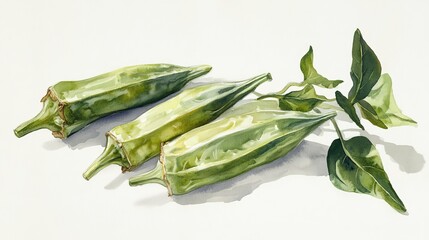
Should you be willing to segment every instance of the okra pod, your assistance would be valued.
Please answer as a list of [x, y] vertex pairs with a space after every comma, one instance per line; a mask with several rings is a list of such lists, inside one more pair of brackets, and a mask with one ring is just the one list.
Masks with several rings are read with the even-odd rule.
[[88, 169], [82, 176], [88, 180], [103, 168], [111, 164], [116, 164], [122, 166], [123, 171], [130, 170], [142, 164], [160, 153], [161, 143], [165, 142], [192, 129], [205, 124], [215, 119], [238, 101], [256, 89], [257, 86], [266, 81], [271, 80], [271, 75], [266, 73], [244, 81], [238, 82], [231, 82], [208, 84], [192, 88], [185, 90], [176, 96], [160, 104], [149, 110], [133, 121], [116, 127], [111, 130], [106, 134], [107, 138], [107, 146], [103, 152]]
[[218, 119], [225, 118], [230, 116], [234, 116], [244, 114], [246, 114], [258, 111], [271, 110], [281, 110], [279, 106], [279, 103], [277, 99], [262, 99], [258, 100], [252, 99], [250, 100], [243, 100], [239, 102], [235, 105], [226, 111], [221, 115], [220, 115]]
[[142, 175], [134, 177], [129, 180], [130, 185], [134, 186], [149, 183], [157, 183], [167, 187], [169, 195], [178, 195], [187, 193], [204, 186], [235, 177], [256, 167], [273, 161], [285, 155], [297, 146], [304, 138], [325, 121], [335, 116], [335, 111], [323, 114], [276, 110], [261, 110], [238, 115], [231, 115], [190, 131], [165, 144], [162, 148], [159, 162], [153, 170]]
[[147, 64], [126, 67], [107, 73], [80, 81], [62, 81], [48, 88], [47, 94], [42, 99], [43, 107], [40, 113], [32, 119], [23, 123], [14, 130], [15, 136], [20, 137], [36, 130], [44, 128], [51, 130], [54, 137], [61, 138], [65, 138], [97, 119], [112, 113], [122, 110], [136, 107], [156, 101], [169, 95], [179, 90], [189, 81], [207, 73], [211, 70], [210, 66], [204, 65], [189, 67], [184, 67], [168, 64]]

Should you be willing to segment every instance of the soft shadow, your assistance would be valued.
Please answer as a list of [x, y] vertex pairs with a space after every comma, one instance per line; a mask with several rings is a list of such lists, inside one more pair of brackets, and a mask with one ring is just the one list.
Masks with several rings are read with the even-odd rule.
[[351, 119], [345, 112], [341, 111], [337, 111], [337, 116], [334, 118], [338, 121], [341, 121], [351, 123], [353, 123], [353, 119], [352, 121]]
[[160, 103], [158, 102], [146, 106], [122, 111], [113, 114], [102, 118], [88, 125], [84, 128], [68, 137], [68, 138], [63, 140], [55, 139], [43, 143], [43, 147], [47, 150], [57, 150], [67, 145], [71, 150], [82, 149], [89, 147], [100, 145], [104, 147], [106, 143], [106, 138], [105, 133], [115, 127], [122, 124], [132, 121], [155, 105]]
[[63, 141], [66, 144], [73, 150], [78, 149], [82, 149], [87, 147], [94, 146], [98, 145], [105, 146], [106, 140], [105, 133], [113, 128], [117, 126], [131, 121], [135, 119], [155, 105], [153, 104], [142, 107], [122, 111], [102, 118], [90, 124], [83, 129], [75, 133]]
[[135, 205], [140, 206], [162, 206], [168, 203], [173, 201], [173, 199], [167, 196], [167, 193], [157, 193], [159, 194], [151, 195], [143, 199], [141, 199], [136, 202], [135, 201]]
[[330, 126], [328, 125], [330, 124], [329, 121], [327, 121], [325, 122], [313, 131], [312, 134], [315, 134], [317, 136], [323, 136], [325, 132], [324, 129]]
[[119, 173], [119, 175], [104, 187], [104, 188], [108, 190], [112, 190], [116, 189], [120, 186], [125, 183], [126, 181], [128, 186], [128, 179], [137, 175], [139, 175], [149, 171], [153, 169], [156, 165], [159, 158], [158, 156], [157, 156], [144, 163], [144, 164], [132, 171], [123, 173]]
[[66, 146], [62, 140], [55, 138], [56, 139], [51, 139], [43, 143], [42, 146], [45, 150], [53, 151], [56, 150], [66, 147]]
[[367, 137], [372, 142], [375, 144], [380, 144], [384, 146], [386, 154], [388, 154], [392, 160], [398, 164], [401, 171], [408, 173], [416, 173], [422, 170], [424, 166], [425, 162], [424, 156], [416, 151], [414, 147], [409, 145], [400, 145], [393, 143], [384, 141], [382, 138], [376, 135], [373, 135], [361, 130], [359, 130], [360, 135]]
[[[416, 151], [414, 147], [409, 145], [401, 145], [385, 141], [379, 136], [370, 134], [367, 132], [360, 129], [345, 129], [344, 132], [351, 131], [358, 132], [362, 136], [366, 137], [374, 144], [379, 144], [384, 146], [385, 151], [387, 155], [389, 155], [392, 160], [398, 164], [400, 170], [407, 173], [416, 173], [422, 170], [424, 166], [425, 162], [424, 156]], [[335, 131], [333, 130], [324, 128], [325, 131]]]
[[263, 184], [276, 180], [289, 175], [297, 175], [324, 176], [328, 175], [326, 163], [326, 155], [328, 146], [313, 142], [307, 141], [303, 141], [297, 148], [285, 156], [269, 164], [264, 165], [229, 180], [204, 187], [187, 194], [179, 196], [174, 196], [173, 200], [178, 203], [183, 205], [194, 204], [200, 204], [208, 202], [224, 202], [226, 203], [240, 200], [254, 191], [258, 187]]

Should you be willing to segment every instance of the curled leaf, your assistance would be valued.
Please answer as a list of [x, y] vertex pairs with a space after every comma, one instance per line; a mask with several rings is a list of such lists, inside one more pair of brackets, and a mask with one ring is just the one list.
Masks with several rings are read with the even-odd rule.
[[358, 28], [355, 32], [354, 37], [352, 51], [352, 63], [351, 70], [350, 74], [353, 82], [353, 86], [349, 92], [348, 97], [352, 105], [367, 97], [373, 87], [377, 82], [380, 77], [381, 73], [381, 65], [376, 55], [373, 50], [369, 47], [363, 38]]
[[334, 88], [344, 81], [340, 80], [329, 80], [321, 75], [317, 72], [313, 65], [313, 50], [311, 46], [310, 47], [308, 51], [302, 58], [300, 62], [300, 66], [301, 70], [304, 75], [304, 81], [305, 83], [315, 85], [326, 88]]
[[399, 212], [404, 213], [407, 211], [403, 203], [394, 190], [382, 165], [381, 159], [375, 147], [366, 137], [360, 136], [345, 140], [337, 139], [333, 141], [329, 149], [327, 158], [328, 170], [331, 182], [338, 188], [345, 191], [368, 194], [386, 201], [391, 206]]
[[415, 125], [416, 123], [414, 120], [407, 116], [402, 113], [397, 104], [394, 97], [392, 87], [392, 80], [388, 74], [383, 74], [380, 78], [367, 97], [363, 100], [359, 101], [359, 107], [362, 113], [362, 117], [368, 120], [375, 125], [382, 128], [386, 128], [390, 127], [406, 125]]
[[336, 94], [336, 100], [339, 105], [349, 116], [360, 128], [364, 130], [364, 128], [360, 121], [360, 119], [357, 114], [355, 108], [352, 104], [341, 92], [337, 91], [336, 90], [335, 96]]

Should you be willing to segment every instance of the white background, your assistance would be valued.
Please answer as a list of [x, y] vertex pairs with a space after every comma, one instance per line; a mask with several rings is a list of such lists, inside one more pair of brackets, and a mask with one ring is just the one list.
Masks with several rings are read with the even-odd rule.
[[[89, 1], [85, 0], [63, 1], [0, 1], [0, 67], [1, 71], [0, 178], [0, 239], [272, 239], [429, 239], [429, 197], [427, 92], [429, 87], [427, 70], [429, 7], [426, 1], [327, 1]], [[38, 131], [18, 140], [12, 130], [20, 123], [35, 115], [41, 108], [40, 100], [48, 87], [61, 80], [82, 79], [129, 65], [164, 62], [182, 65], [211, 64], [214, 70], [202, 80], [241, 80], [269, 70], [275, 79], [259, 88], [261, 92], [276, 91], [289, 81], [300, 81], [299, 60], [311, 44], [314, 49], [316, 70], [329, 78], [346, 80], [340, 88], [346, 94], [351, 85], [350, 74], [352, 34], [357, 27], [381, 60], [384, 72], [390, 72], [397, 101], [402, 110], [420, 123], [418, 127], [402, 127], [385, 130], [375, 128], [367, 121], [363, 122], [383, 159], [385, 168], [395, 189], [408, 208], [410, 215], [400, 215], [383, 201], [364, 195], [342, 192], [330, 183], [325, 164], [326, 151], [335, 136], [328, 124], [285, 158], [232, 180], [180, 197], [168, 198], [166, 189], [159, 185], [148, 185], [132, 188], [126, 183], [129, 177], [153, 168], [155, 159], [136, 172], [122, 175], [118, 166], [110, 166], [88, 182], [80, 176], [90, 163], [102, 152], [105, 132], [114, 126], [135, 118], [147, 108], [130, 111], [100, 120], [65, 141], [54, 139], [47, 130]], [[359, 134], [354, 125], [346, 121], [339, 121], [347, 137]]]

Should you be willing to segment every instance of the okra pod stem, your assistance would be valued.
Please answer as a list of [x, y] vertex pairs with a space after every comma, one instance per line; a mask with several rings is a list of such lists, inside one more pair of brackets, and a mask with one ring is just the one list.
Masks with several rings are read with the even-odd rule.
[[158, 164], [154, 169], [147, 173], [148, 174], [138, 176], [133, 178], [129, 180], [130, 185], [140, 185], [144, 184], [153, 183], [159, 184], [164, 186], [167, 187], [166, 183], [165, 182], [162, 165]]
[[55, 101], [54, 102], [50, 96], [43, 101], [43, 107], [40, 113], [33, 118], [23, 123], [16, 128], [14, 132], [17, 137], [21, 137], [31, 132], [35, 131], [39, 129], [46, 128], [56, 132], [60, 131], [60, 127], [55, 124], [55, 121], [62, 121], [56, 115], [58, 111], [58, 102]]
[[121, 165], [121, 156], [120, 152], [116, 147], [115, 145], [111, 143], [112, 139], [113, 138], [107, 138], [107, 143], [106, 147], [103, 152], [90, 166], [83, 176], [84, 176], [85, 179], [89, 179], [93, 176], [99, 171], [109, 165], [114, 164]]
[[78, 81], [62, 81], [48, 88], [48, 92], [42, 99], [43, 107], [40, 113], [32, 119], [23, 123], [14, 130], [16, 136], [21, 137], [33, 131], [44, 128], [51, 130], [54, 137], [61, 138], [65, 138], [92, 122], [111, 113], [126, 109], [141, 106], [156, 101], [169, 95], [179, 90], [189, 81], [207, 73], [211, 70], [210, 66], [204, 65], [189, 67], [184, 67], [168, 64], [147, 64], [134, 66], [126, 67], [111, 72], [87, 79]]
[[[266, 81], [271, 80], [271, 76], [268, 72], [250, 79], [239, 82], [231, 82], [207, 84], [185, 90], [176, 96], [160, 104], [149, 110], [133, 121], [116, 127], [109, 131], [106, 135], [108, 139], [106, 149], [117, 149], [120, 153], [121, 159], [118, 164], [115, 159], [115, 164], [122, 166], [123, 171], [130, 170], [142, 164], [151, 158], [159, 154], [161, 144], [194, 128], [205, 124], [213, 120], [219, 116], [238, 101], [254, 90], [257, 86]], [[108, 165], [105, 164], [111, 156], [102, 154], [91, 166], [84, 174], [84, 178], [88, 180], [97, 172]]]

